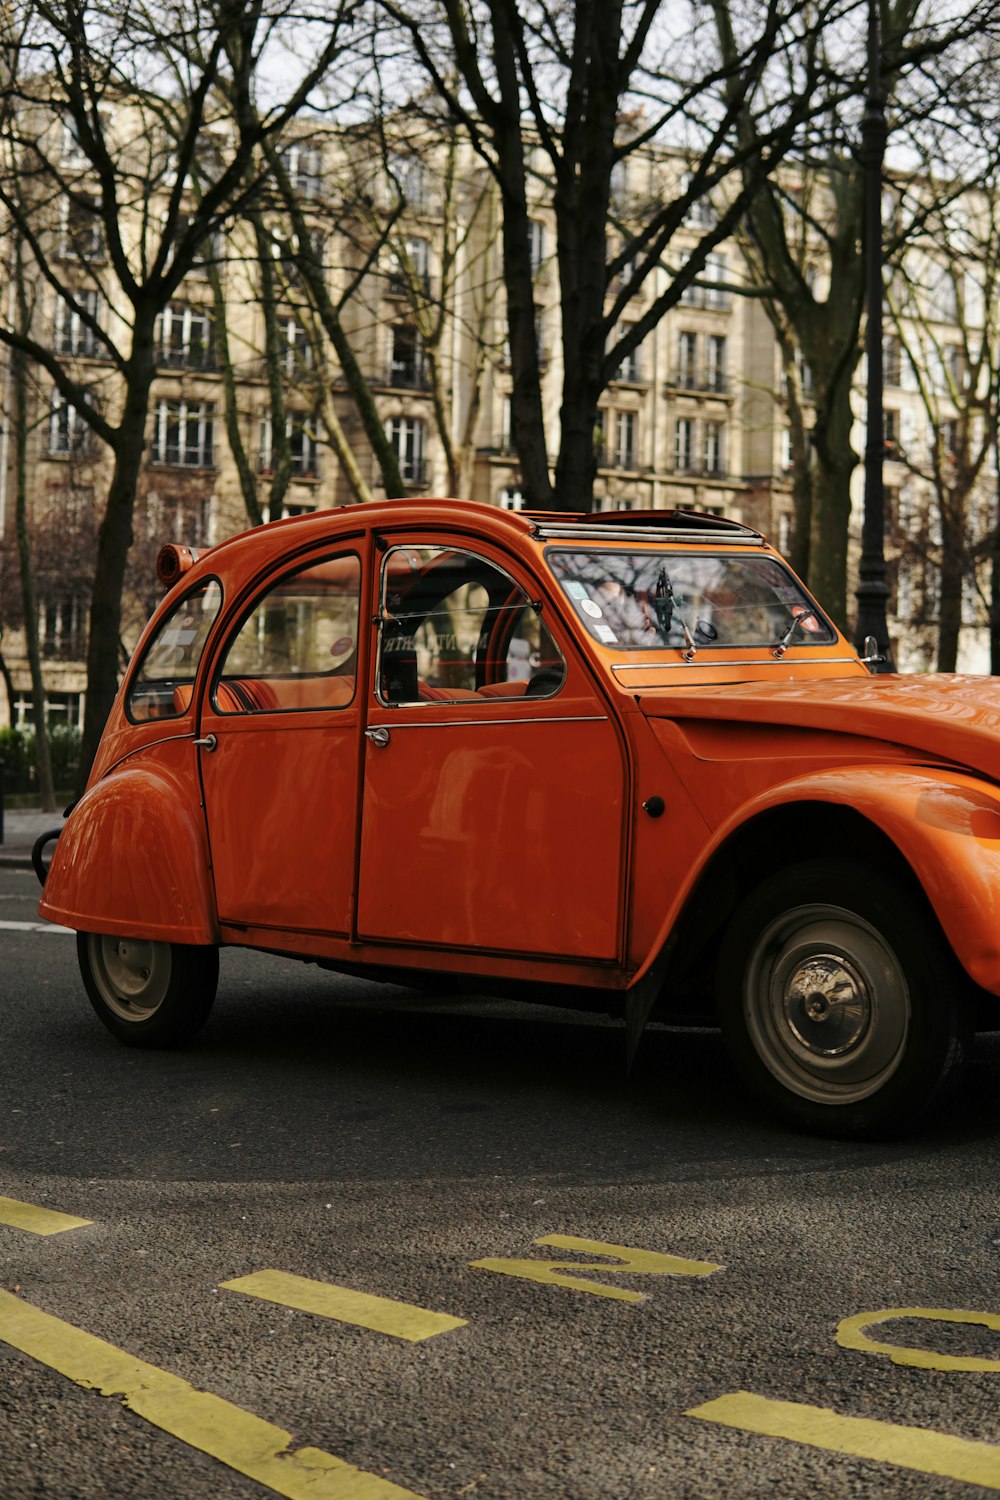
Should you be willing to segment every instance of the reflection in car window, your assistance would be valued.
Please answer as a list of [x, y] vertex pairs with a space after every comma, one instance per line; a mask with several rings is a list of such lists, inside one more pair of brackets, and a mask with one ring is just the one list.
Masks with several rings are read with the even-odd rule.
[[141, 662], [131, 681], [127, 703], [127, 714], [134, 722], [176, 717], [186, 712], [191, 700], [193, 683], [209, 631], [218, 613], [222, 600], [222, 590], [216, 579], [209, 579], [179, 601], [164, 619], [146, 647]]
[[347, 707], [354, 699], [361, 569], [358, 556], [350, 554], [317, 561], [282, 576], [253, 607], [228, 645], [212, 691], [213, 705], [221, 713], [250, 713]]
[[406, 546], [388, 551], [383, 565], [377, 693], [385, 704], [403, 704], [552, 696], [562, 687], [566, 671], [565, 659], [526, 593], [507, 573], [480, 556], [453, 548]]
[[549, 549], [545, 557], [589, 634], [602, 644], [630, 649], [745, 647], [774, 647], [797, 621], [790, 641], [829, 644], [836, 640], [835, 631], [788, 570], [774, 558], [730, 553], [696, 554], [671, 550], [617, 551]]

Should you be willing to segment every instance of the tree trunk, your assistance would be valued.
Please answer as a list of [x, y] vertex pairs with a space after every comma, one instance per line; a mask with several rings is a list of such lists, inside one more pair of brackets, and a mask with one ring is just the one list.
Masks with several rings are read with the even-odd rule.
[[[35, 731], [35, 757], [42, 811], [54, 811], [55, 801], [47, 725], [47, 705], [42, 668], [38, 626], [38, 616], [27, 514], [27, 433], [28, 429], [26, 360], [19, 350], [11, 354], [14, 417], [15, 497], [16, 529], [21, 587], [23, 620], [32, 689], [33, 716]], [[19, 245], [15, 249], [18, 315], [22, 329], [27, 333], [30, 318]]]
[[962, 620], [963, 585], [965, 573], [964, 546], [964, 507], [954, 504], [954, 497], [941, 497], [941, 562], [939, 572], [939, 620], [936, 671], [941, 672], [956, 672], [958, 651]]
[[851, 508], [850, 483], [858, 460], [850, 442], [853, 420], [850, 398], [852, 365], [823, 397], [818, 393], [814, 430], [813, 498], [810, 536], [808, 582], [823, 608], [831, 614], [841, 628], [846, 628], [848, 620], [847, 589], [848, 536]]
[[155, 370], [153, 334], [154, 317], [152, 313], [136, 323], [121, 421], [116, 432], [114, 467], [105, 512], [99, 529], [90, 616], [87, 658], [87, 692], [81, 750], [78, 792], [84, 789], [109, 714], [117, 693], [122, 593], [128, 554], [133, 538], [132, 525], [136, 490], [145, 452], [145, 436], [149, 395]]

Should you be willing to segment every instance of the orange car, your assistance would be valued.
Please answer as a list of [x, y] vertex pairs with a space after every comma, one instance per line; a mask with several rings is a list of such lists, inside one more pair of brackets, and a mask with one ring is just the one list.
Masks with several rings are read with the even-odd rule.
[[623, 1014], [632, 1051], [650, 1015], [690, 1014], [697, 997], [713, 993], [724, 1038], [747, 1085], [790, 1120], [816, 1130], [855, 1136], [899, 1130], [939, 1100], [956, 1081], [983, 998], [1000, 992], [1000, 690], [987, 678], [874, 676], [761, 535], [737, 523], [695, 513], [513, 514], [461, 501], [365, 504], [257, 528], [202, 554], [166, 547], [161, 563], [176, 580], [146, 629], [112, 711], [86, 791], [58, 836], [40, 914], [76, 929], [84, 985], [101, 1020], [125, 1043], [159, 1047], [186, 1041], [204, 1024], [216, 991], [220, 944], [260, 948], [355, 973], [450, 976], [451, 984]]

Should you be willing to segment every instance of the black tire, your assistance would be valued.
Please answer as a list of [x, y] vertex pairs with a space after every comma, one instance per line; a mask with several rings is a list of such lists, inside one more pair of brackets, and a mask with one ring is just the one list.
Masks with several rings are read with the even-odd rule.
[[77, 939], [78, 958], [86, 992], [99, 1019], [125, 1045], [148, 1048], [171, 1048], [189, 1042], [206, 1022], [216, 996], [219, 969], [218, 950], [213, 946], [191, 946], [78, 932]]
[[717, 998], [724, 1040], [739, 1074], [756, 1097], [785, 1120], [815, 1133], [850, 1138], [880, 1138], [899, 1134], [948, 1097], [957, 1084], [968, 1053], [972, 1027], [968, 985], [922, 893], [885, 873], [848, 862], [815, 860], [789, 867], [767, 878], [738, 908], [724, 935], [719, 957]]

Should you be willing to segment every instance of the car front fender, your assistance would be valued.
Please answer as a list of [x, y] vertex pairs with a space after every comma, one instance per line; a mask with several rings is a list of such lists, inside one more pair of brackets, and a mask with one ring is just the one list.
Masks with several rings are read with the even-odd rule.
[[219, 940], [204, 820], [191, 771], [191, 739], [164, 743], [122, 763], [87, 791], [72, 812], [57, 840], [38, 910], [48, 920], [79, 930], [189, 944], [213, 944]]
[[[833, 768], [804, 775], [771, 788], [741, 806], [720, 826], [669, 912], [648, 960], [632, 981], [637, 988], [653, 968], [680, 920], [684, 905], [713, 859], [757, 820], [779, 810], [818, 804], [849, 810], [867, 820], [895, 846], [924, 891], [959, 962], [976, 985], [1000, 996], [1000, 789], [969, 774], [930, 767], [875, 764]], [[823, 857], [825, 849], [790, 842], [787, 851], [787, 864]], [[850, 847], [837, 847], [830, 857], [850, 857]], [[858, 890], [863, 912], [864, 886]]]
[[751, 808], [743, 808], [741, 819], [791, 801], [819, 801], [850, 808], [880, 829], [898, 849], [923, 889], [958, 959], [975, 984], [1000, 995], [1000, 790], [967, 774], [929, 768], [906, 769], [884, 765], [861, 768], [844, 767], [810, 775], [770, 793]]

